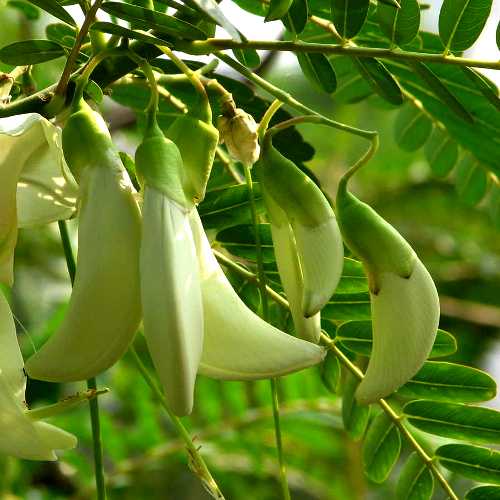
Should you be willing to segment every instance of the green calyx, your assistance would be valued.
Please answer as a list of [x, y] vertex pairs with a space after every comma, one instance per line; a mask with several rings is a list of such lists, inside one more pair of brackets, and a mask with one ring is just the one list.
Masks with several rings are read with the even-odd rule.
[[380, 287], [380, 274], [384, 272], [391, 272], [403, 278], [408, 278], [412, 273], [416, 259], [416, 255], [412, 248], [393, 226], [386, 221], [369, 206], [358, 199], [347, 190], [347, 179], [343, 178], [340, 182], [336, 200], [337, 216], [339, 224], [344, 240], [349, 247], [362, 261], [368, 273], [372, 292], [376, 294]]
[[116, 156], [117, 154], [111, 139], [109, 132], [103, 119], [100, 114], [96, 112], [81, 98], [72, 106], [73, 112], [68, 119], [62, 133], [62, 143], [64, 156], [69, 167], [76, 180], [79, 181], [83, 170], [90, 166], [102, 166], [110, 164], [110, 156]]
[[215, 155], [219, 139], [219, 132], [213, 125], [189, 115], [179, 117], [171, 124], [165, 135], [176, 144], [180, 152], [184, 166], [183, 187], [187, 199], [195, 203], [201, 202], [205, 196], [206, 186], [209, 178]]
[[183, 168], [183, 163], [180, 151], [176, 145], [172, 140], [166, 138], [154, 119], [147, 129], [143, 141], [137, 149], [135, 156], [135, 161], [137, 172], [140, 178], [141, 182], [162, 192], [181, 205], [187, 207], [191, 207], [192, 203], [191, 198], [184, 193], [184, 179], [186, 174]]
[[285, 210], [289, 218], [305, 226], [318, 226], [333, 217], [333, 212], [327, 200], [317, 185], [291, 161], [279, 153], [272, 144], [271, 134], [266, 134], [262, 146], [260, 159], [255, 166], [258, 177], [260, 181], [269, 194], [280, 207]]

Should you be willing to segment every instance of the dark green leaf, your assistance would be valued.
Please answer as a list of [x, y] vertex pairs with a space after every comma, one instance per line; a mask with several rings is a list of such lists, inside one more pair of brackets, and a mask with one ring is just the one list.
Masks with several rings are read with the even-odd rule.
[[331, 0], [331, 13], [333, 23], [338, 33], [344, 38], [348, 39], [354, 37], [362, 28], [367, 16], [369, 7], [369, 0]]
[[304, 75], [314, 86], [320, 90], [329, 94], [335, 92], [337, 84], [335, 72], [328, 58], [324, 54], [318, 53], [297, 53], [297, 59]]
[[420, 9], [417, 0], [402, 0], [400, 9], [393, 6], [385, 5], [379, 5], [377, 9], [377, 17], [381, 28], [385, 35], [395, 44], [399, 46], [409, 43], [413, 40], [418, 33], [420, 24]]
[[413, 452], [408, 459], [401, 471], [397, 485], [396, 496], [397, 500], [431, 500], [434, 488], [434, 482], [432, 474], [417, 453]]
[[28, 0], [33, 4], [57, 18], [66, 23], [71, 25], [76, 26], [75, 22], [68, 12], [55, 0]]
[[269, 7], [265, 20], [267, 22], [277, 20], [285, 16], [287, 13], [292, 3], [292, 0], [270, 0]]
[[345, 429], [352, 439], [357, 440], [361, 439], [367, 426], [369, 420], [370, 406], [364, 405], [359, 405], [355, 399], [355, 392], [359, 384], [359, 380], [350, 373], [347, 373], [345, 378], [342, 405], [342, 416]]
[[237, 30], [224, 14], [222, 10], [218, 5], [218, 3], [214, 0], [189, 0], [185, 2], [191, 5], [191, 6], [195, 6], [206, 14], [216, 23], [220, 26], [230, 35], [233, 40], [237, 41], [241, 41], [240, 34]]
[[336, 293], [330, 300], [328, 304], [322, 309], [322, 314], [323, 318], [337, 321], [342, 320], [365, 320], [370, 319], [371, 315], [370, 302], [370, 298], [368, 292], [362, 292], [364, 293], [340, 294]]
[[328, 351], [328, 352], [321, 366], [321, 378], [324, 385], [329, 391], [335, 394], [337, 392], [340, 380], [341, 373], [341, 369], [340, 364], [338, 359], [332, 351]]
[[487, 191], [488, 187], [488, 179], [486, 171], [479, 162], [471, 155], [465, 155], [456, 167], [456, 189], [462, 200], [469, 205], [474, 206], [483, 198]]
[[417, 74], [422, 78], [429, 87], [443, 103], [450, 107], [460, 118], [469, 123], [473, 123], [473, 118], [464, 106], [460, 102], [440, 80], [426, 65], [420, 62], [413, 62], [412, 66]]
[[498, 88], [491, 82], [487, 80], [478, 72], [474, 69], [462, 66], [461, 69], [466, 76], [483, 95], [487, 99], [500, 111], [500, 100], [498, 96]]
[[425, 144], [431, 133], [433, 125], [430, 119], [418, 108], [414, 104], [409, 104], [402, 108], [399, 112], [395, 121], [394, 132], [396, 141], [401, 148], [406, 151], [415, 151]]
[[[260, 57], [258, 53], [255, 49], [244, 49], [234, 48], [233, 53], [236, 58], [240, 63], [249, 68], [257, 68], [260, 64]], [[243, 42], [247, 41], [246, 37], [240, 33], [240, 37]]]
[[[372, 347], [372, 330], [371, 321], [346, 321], [337, 328], [336, 337], [344, 347], [352, 352], [365, 356], [370, 356]], [[438, 330], [433, 348], [429, 357], [442, 357], [456, 352], [456, 341], [452, 335], [442, 330]]]
[[439, 447], [435, 454], [443, 466], [451, 471], [463, 476], [480, 482], [496, 484], [500, 484], [500, 452], [487, 448], [469, 445], [459, 444], [450, 444]]
[[366, 475], [373, 481], [377, 483], [381, 483], [385, 481], [390, 473], [399, 456], [401, 445], [401, 437], [398, 429], [392, 420], [384, 413], [380, 413], [371, 423], [366, 434], [363, 444], [363, 464]]
[[430, 139], [426, 144], [424, 150], [427, 159], [434, 175], [440, 177], [444, 177], [452, 170], [456, 163], [458, 158], [458, 145], [442, 128], [436, 127]]
[[496, 184], [492, 184], [492, 189], [491, 187], [488, 205], [488, 212], [491, 220], [495, 228], [500, 229], [500, 187]]
[[[72, 48], [75, 41], [77, 32], [75, 28], [63, 23], [53, 23], [46, 26], [45, 31], [47, 38], [52, 41], [56, 42], [68, 48]], [[85, 43], [89, 40], [86, 36]]]
[[38, 8], [31, 4], [22, 0], [8, 0], [7, 5], [18, 10], [23, 13], [26, 18], [31, 21], [38, 20], [40, 17], [40, 11]]
[[118, 2], [107, 2], [102, 5], [101, 9], [109, 14], [133, 23], [137, 27], [141, 27], [146, 30], [150, 29], [173, 36], [190, 39], [202, 39], [206, 38], [205, 33], [196, 27], [186, 22], [171, 16], [132, 5]]
[[412, 425], [426, 432], [453, 439], [468, 440], [481, 443], [500, 443], [500, 413], [492, 409], [459, 404], [420, 400], [408, 403], [404, 408], [404, 413]]
[[465, 496], [465, 500], [500, 500], [500, 487], [494, 486], [481, 486], [474, 488], [467, 492]]
[[291, 32], [295, 34], [300, 34], [304, 29], [307, 23], [308, 19], [308, 5], [307, 0], [293, 0], [291, 5], [286, 16], [282, 20], [286, 28]]
[[0, 59], [3, 63], [18, 66], [36, 64], [55, 59], [64, 55], [65, 51], [63, 47], [57, 43], [47, 40], [25, 40], [27, 41], [16, 42], [0, 48]]
[[419, 372], [408, 382], [398, 390], [398, 394], [404, 397], [416, 399], [420, 398], [467, 403], [486, 401], [496, 397], [496, 383], [487, 373], [471, 367], [445, 362], [426, 362]]
[[455, 51], [460, 51], [468, 49], [474, 43], [481, 33], [491, 10], [492, 0], [444, 0], [443, 4], [440, 11], [439, 22], [439, 33], [444, 45], [448, 50]]
[[97, 22], [92, 25], [91, 30], [94, 30], [127, 38], [139, 40], [143, 42], [155, 45], [172, 46], [169, 43], [148, 33], [138, 31], [129, 29], [125, 27], [115, 24], [107, 22]]
[[400, 86], [391, 74], [381, 62], [372, 58], [353, 58], [354, 61], [359, 71], [375, 92], [381, 97], [394, 105], [401, 105], [403, 102], [403, 97]]

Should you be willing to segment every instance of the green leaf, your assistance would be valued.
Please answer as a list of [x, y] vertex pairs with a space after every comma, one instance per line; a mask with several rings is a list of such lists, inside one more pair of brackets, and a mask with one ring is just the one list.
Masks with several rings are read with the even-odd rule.
[[330, 94], [336, 91], [337, 83], [335, 72], [328, 58], [324, 54], [318, 53], [297, 53], [296, 55], [303, 74], [312, 84], [320, 90]]
[[439, 22], [439, 34], [441, 39], [447, 50], [456, 51], [462, 51], [467, 49], [472, 46], [481, 33], [491, 10], [492, 0], [444, 0], [443, 4], [440, 11]]
[[341, 374], [341, 367], [338, 359], [332, 351], [328, 351], [328, 352], [321, 366], [321, 378], [324, 386], [332, 393], [336, 394], [338, 390]]
[[23, 13], [27, 20], [33, 21], [40, 19], [40, 10], [36, 7], [28, 2], [21, 0], [8, 0], [7, 6], [14, 8]]
[[474, 122], [473, 118], [467, 110], [461, 103], [440, 80], [426, 65], [420, 62], [415, 62], [411, 64], [415, 71], [425, 82], [441, 101], [456, 113], [457, 117], [458, 116], [468, 123], [472, 123]]
[[269, 7], [267, 14], [265, 18], [265, 22], [277, 20], [285, 16], [287, 13], [292, 3], [292, 0], [270, 0]]
[[387, 478], [398, 459], [401, 448], [401, 439], [399, 431], [395, 424], [386, 414], [382, 412], [374, 418], [369, 427], [363, 443], [363, 464], [364, 470], [369, 479], [377, 483], [383, 483]]
[[492, 409], [466, 405], [433, 401], [420, 400], [408, 403], [404, 408], [404, 413], [412, 425], [426, 432], [449, 438], [482, 443], [500, 443], [500, 413]]
[[282, 20], [286, 28], [291, 32], [295, 34], [300, 34], [304, 29], [307, 23], [309, 14], [308, 9], [308, 5], [307, 0], [293, 0], [291, 5], [286, 16]]
[[361, 74], [376, 93], [391, 104], [399, 106], [403, 103], [403, 96], [399, 84], [381, 62], [372, 58], [352, 58]]
[[369, 420], [370, 406], [358, 404], [354, 396], [356, 389], [359, 384], [359, 380], [350, 373], [347, 373], [345, 378], [342, 402], [342, 417], [345, 429], [352, 439], [357, 440], [361, 439], [367, 426]]
[[128, 38], [134, 40], [139, 40], [145, 43], [164, 46], [171, 46], [171, 44], [148, 33], [129, 29], [119, 25], [107, 22], [95, 22], [91, 27], [92, 30]]
[[463, 66], [462, 65], [461, 69], [466, 76], [483, 95], [487, 99], [488, 99], [495, 108], [500, 111], [500, 100], [498, 96], [498, 89], [495, 84], [485, 79], [480, 73], [473, 69]]
[[36, 64], [55, 59], [66, 54], [63, 47], [57, 43], [47, 40], [24, 40], [26, 41], [15, 42], [5, 46], [0, 49], [0, 59], [3, 63], [18, 66]]
[[484, 483], [500, 484], [500, 452], [487, 448], [469, 445], [459, 444], [450, 444], [439, 447], [435, 454], [442, 466], [462, 476]]
[[215, 0], [187, 0], [186, 3], [202, 11], [227, 32], [234, 41], [241, 41], [240, 34], [239, 32], [227, 18]]
[[370, 298], [368, 292], [363, 292], [361, 293], [350, 293], [342, 294], [336, 293], [322, 310], [322, 317], [335, 321], [344, 320], [366, 320], [371, 318], [371, 313]]
[[439, 177], [444, 177], [452, 170], [456, 163], [458, 158], [458, 144], [449, 135], [446, 131], [439, 127], [436, 127], [431, 137], [427, 142], [424, 149], [425, 155], [433, 173], [435, 175]]
[[114, 2], [106, 2], [100, 8], [109, 14], [133, 23], [136, 27], [140, 27], [146, 30], [153, 30], [177, 37], [195, 40], [196, 39], [202, 39], [206, 38], [205, 33], [196, 27], [186, 22], [171, 16], [129, 4]]
[[[250, 221], [250, 209], [248, 191], [246, 185], [238, 185], [225, 188], [216, 189], [207, 192], [204, 200], [199, 206], [199, 213], [204, 225], [207, 229], [214, 228], [219, 229], [232, 226]], [[259, 211], [264, 210], [258, 189], [258, 184], [255, 182], [254, 187]]]
[[29, 0], [30, 2], [46, 12], [50, 14], [64, 22], [71, 25], [76, 26], [76, 23], [69, 13], [55, 0]]
[[417, 453], [413, 452], [408, 459], [403, 468], [400, 474], [396, 490], [396, 498], [399, 500], [430, 500], [433, 494], [434, 486], [433, 476], [425, 464]]
[[408, 382], [398, 390], [398, 394], [404, 397], [416, 399], [423, 398], [427, 399], [468, 403], [486, 401], [496, 397], [496, 383], [488, 374], [480, 370], [470, 367], [452, 363], [442, 362], [426, 362], [419, 372]]
[[[336, 337], [346, 349], [354, 353], [366, 356], [370, 356], [372, 347], [372, 328], [371, 321], [346, 321], [339, 326], [336, 333]], [[433, 348], [429, 357], [442, 357], [456, 352], [456, 341], [452, 335], [442, 330], [438, 330]]]
[[331, 0], [331, 11], [332, 21], [338, 33], [345, 39], [353, 38], [362, 28], [367, 16], [369, 7], [369, 0]]
[[465, 155], [456, 167], [456, 189], [461, 199], [468, 205], [473, 206], [477, 204], [486, 194], [488, 187], [488, 179], [486, 171], [479, 162], [478, 160], [471, 155]]
[[[260, 65], [261, 61], [258, 52], [254, 49], [249, 48], [247, 49], [242, 49], [236, 48], [232, 50], [235, 57], [240, 63], [249, 68], [256, 68]], [[239, 33], [240, 37], [243, 42], [247, 41], [246, 37], [243, 34]]]
[[93, 100], [96, 104], [100, 104], [102, 102], [103, 98], [103, 92], [99, 85], [92, 80], [89, 79], [86, 85], [84, 90], [85, 94]]
[[379, 5], [377, 9], [377, 18], [381, 29], [388, 38], [395, 44], [399, 46], [409, 43], [415, 38], [418, 33], [420, 24], [420, 9], [417, 0], [401, 0], [401, 6], [399, 9], [393, 6], [385, 5]]
[[395, 140], [402, 149], [409, 152], [418, 150], [427, 140], [431, 134], [433, 125], [431, 120], [418, 108], [412, 104], [410, 104], [403, 107], [399, 112], [396, 118], [394, 129]]
[[[47, 38], [68, 48], [72, 48], [76, 38], [77, 33], [76, 29], [63, 23], [53, 23], [46, 26], [45, 31]], [[85, 37], [85, 42], [89, 41], [89, 37]]]
[[479, 486], [468, 491], [465, 496], [465, 500], [500, 500], [500, 487], [494, 486]]

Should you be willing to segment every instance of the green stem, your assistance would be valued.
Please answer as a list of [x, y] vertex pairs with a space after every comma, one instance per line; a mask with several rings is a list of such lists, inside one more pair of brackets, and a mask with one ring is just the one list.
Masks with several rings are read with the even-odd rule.
[[[264, 320], [268, 321], [269, 317], [269, 313], [267, 297], [267, 291], [265, 274], [263, 262], [262, 247], [259, 229], [258, 218], [254, 194], [252, 177], [250, 165], [244, 165], [245, 177], [249, 193], [252, 222], [254, 227], [256, 246], [258, 286], [260, 291], [262, 306], [262, 316]], [[287, 480], [285, 459], [284, 458], [282, 438], [280, 421], [277, 379], [273, 378], [270, 380], [275, 436], [279, 466], [279, 477], [283, 500], [290, 500], [290, 493]]]
[[216, 482], [212, 476], [204, 460], [200, 454], [198, 447], [194, 445], [193, 441], [189, 433], [180, 420], [170, 409], [162, 392], [155, 381], [146, 368], [134, 347], [130, 345], [129, 352], [138, 369], [145, 381], [168, 415], [181, 438], [184, 442], [188, 452], [190, 460], [190, 466], [193, 471], [200, 479], [214, 498], [220, 500], [224, 500], [224, 497]]
[[330, 119], [317, 112], [301, 103], [288, 93], [273, 85], [269, 82], [256, 74], [235, 60], [228, 56], [217, 51], [214, 55], [240, 73], [244, 76], [280, 101], [301, 112], [307, 115], [315, 115], [321, 117], [330, 127], [370, 140], [379, 133], [375, 131], [369, 131], [356, 128]]
[[[103, 449], [100, 428], [100, 421], [98, 399], [93, 397], [89, 402], [93, 442], [94, 467], [95, 471], [95, 479], [97, 495], [97, 500], [106, 500], [106, 494], [103, 463]], [[76, 264], [72, 249], [68, 231], [66, 221], [58, 221], [59, 231], [72, 287], [74, 283], [76, 272]], [[97, 386], [95, 377], [87, 379], [87, 387], [89, 391], [97, 392]]]
[[[439, 483], [450, 499], [455, 500], [459, 500], [459, 498], [453, 490], [451, 486], [441, 472], [438, 466], [417, 441], [409, 429], [405, 426], [402, 418], [391, 406], [386, 400], [381, 399], [377, 402], [383, 410], [398, 428], [403, 436], [417, 453], [430, 471]], [[320, 338], [326, 346], [335, 354], [343, 365], [356, 377], [361, 381], [364, 376], [360, 369], [353, 363], [346, 356], [323, 331]], [[247, 279], [256, 282], [258, 281], [258, 277], [243, 267], [218, 252], [214, 252], [218, 260], [224, 265], [239, 273]], [[289, 305], [288, 301], [270, 287], [266, 287], [267, 294], [277, 303], [284, 308], [289, 309]]]
[[393, 60], [416, 61], [427, 63], [437, 63], [450, 65], [474, 67], [493, 69], [500, 69], [500, 61], [488, 61], [430, 53], [410, 52], [397, 49], [370, 47], [362, 47], [351, 44], [346, 45], [318, 43], [307, 43], [299, 41], [249, 40], [240, 42], [230, 39], [212, 39], [201, 41], [194, 41], [182, 47], [186, 52], [200, 55], [213, 53], [217, 51], [231, 49], [247, 49], [281, 51], [297, 53], [320, 53], [328, 55], [344, 55], [352, 57], [381, 58]]

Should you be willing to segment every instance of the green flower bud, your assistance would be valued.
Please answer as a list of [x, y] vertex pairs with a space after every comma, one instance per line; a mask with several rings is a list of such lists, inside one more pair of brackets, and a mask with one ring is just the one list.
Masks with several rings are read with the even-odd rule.
[[234, 159], [246, 165], [253, 165], [259, 157], [260, 149], [258, 142], [257, 125], [252, 115], [247, 113], [242, 109], [236, 108], [233, 116], [219, 116], [217, 124], [220, 134], [220, 139], [221, 143], [225, 143], [229, 152]]

